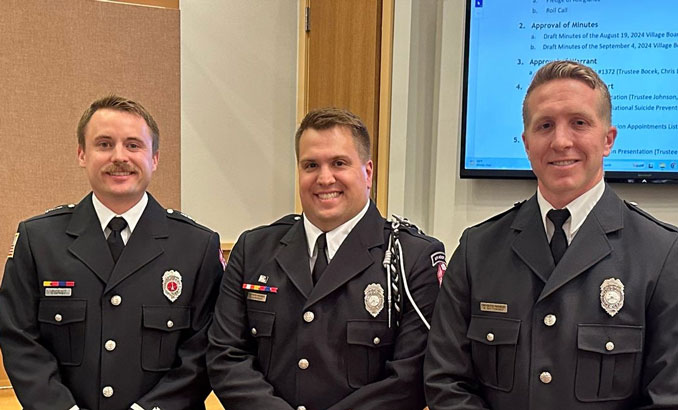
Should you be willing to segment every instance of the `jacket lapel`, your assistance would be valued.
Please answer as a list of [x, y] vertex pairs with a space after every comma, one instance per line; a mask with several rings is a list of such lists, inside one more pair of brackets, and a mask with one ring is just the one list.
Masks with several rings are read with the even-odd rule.
[[85, 264], [102, 282], [106, 282], [113, 267], [114, 263], [104, 236], [100, 223], [93, 206], [91, 193], [76, 206], [66, 231], [67, 234], [75, 237], [74, 241], [69, 245], [68, 249], [71, 253]]
[[357, 275], [364, 271], [375, 262], [370, 250], [373, 248], [384, 244], [384, 220], [374, 204], [371, 202], [367, 212], [349, 234], [339, 248], [337, 252], [320, 279], [313, 289], [305, 305], [304, 310], [337, 289]]
[[167, 217], [164, 210], [149, 193], [147, 206], [138, 222], [109, 278], [105, 292], [113, 288], [119, 283], [165, 252], [156, 239], [168, 237]]
[[565, 253], [559, 264], [555, 268], [550, 279], [542, 290], [539, 300], [543, 299], [596, 264], [612, 252], [612, 247], [609, 242], [607, 235], [612, 232], [617, 231], [623, 228], [623, 213], [622, 209], [623, 203], [611, 189], [606, 186], [605, 192], [588, 216]]
[[554, 268], [554, 263], [548, 243], [544, 227], [541, 221], [541, 216], [537, 200], [536, 195], [521, 206], [511, 226], [518, 233], [512, 245], [512, 249], [517, 255], [543, 282], [547, 282], [550, 275]]
[[280, 241], [282, 246], [275, 258], [281, 268], [304, 297], [307, 299], [313, 287], [309, 265], [308, 249], [305, 232], [302, 219], [299, 219]]

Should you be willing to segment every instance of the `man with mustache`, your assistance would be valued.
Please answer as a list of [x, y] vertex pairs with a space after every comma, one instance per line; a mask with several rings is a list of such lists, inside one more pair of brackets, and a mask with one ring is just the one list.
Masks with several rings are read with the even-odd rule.
[[[295, 137], [302, 215], [289, 215], [270, 225], [250, 230], [241, 235], [230, 256], [209, 334], [208, 369], [214, 391], [227, 409], [306, 410], [414, 410], [424, 408], [422, 366], [428, 325], [439, 286], [436, 276], [444, 270], [445, 257], [442, 243], [403, 222], [397, 227], [383, 219], [370, 197], [373, 165], [370, 156], [370, 138], [366, 127], [356, 115], [341, 109], [325, 108], [309, 112], [301, 123]], [[400, 274], [394, 278], [392, 269]]]
[[60, 206], [20, 223], [7, 261], [0, 293], [0, 343], [6, 369], [18, 398], [24, 408], [51, 410], [103, 409], [120, 410], [201, 409], [210, 390], [205, 367], [206, 336], [223, 268], [218, 235], [177, 211], [162, 208], [146, 190], [158, 163], [159, 129], [150, 113], [138, 103], [118, 96], [110, 96], [95, 101], [83, 114], [77, 129], [78, 140], [77, 157], [89, 180], [92, 190], [80, 203]]
[[537, 70], [523, 102], [523, 143], [537, 180], [537, 193], [530, 199], [464, 232], [450, 263], [435, 310], [425, 364], [426, 397], [431, 410], [593, 409], [597, 410], [674, 409], [678, 407], [678, 229], [658, 221], [633, 204], [621, 200], [603, 180], [603, 161], [610, 153], [618, 131], [611, 123], [611, 97], [606, 85], [591, 68], [572, 61], [554, 61]]

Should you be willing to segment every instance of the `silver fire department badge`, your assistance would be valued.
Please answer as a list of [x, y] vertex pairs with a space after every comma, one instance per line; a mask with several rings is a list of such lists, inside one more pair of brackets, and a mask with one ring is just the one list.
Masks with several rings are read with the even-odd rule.
[[613, 278], [605, 279], [600, 286], [600, 297], [601, 307], [612, 317], [622, 309], [624, 302], [624, 285], [619, 279]]
[[384, 306], [384, 290], [379, 283], [371, 283], [365, 288], [364, 293], [364, 301], [366, 310], [375, 318], [382, 310]]
[[181, 274], [177, 271], [173, 270], [169, 270], [164, 273], [162, 279], [163, 292], [166, 297], [172, 302], [176, 301], [181, 294], [182, 290], [182, 279]]

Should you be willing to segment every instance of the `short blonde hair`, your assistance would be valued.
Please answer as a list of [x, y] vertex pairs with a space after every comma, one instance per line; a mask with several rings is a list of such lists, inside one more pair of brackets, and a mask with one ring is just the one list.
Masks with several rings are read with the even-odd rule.
[[568, 60], [555, 60], [541, 67], [535, 74], [525, 96], [523, 103], [523, 120], [524, 126], [527, 126], [528, 118], [529, 114], [527, 104], [528, 96], [538, 87], [550, 81], [558, 79], [572, 79], [580, 81], [591, 87], [592, 89], [600, 91], [600, 116], [609, 124], [611, 124], [611, 97], [607, 86], [594, 70], [587, 66], [577, 62]]

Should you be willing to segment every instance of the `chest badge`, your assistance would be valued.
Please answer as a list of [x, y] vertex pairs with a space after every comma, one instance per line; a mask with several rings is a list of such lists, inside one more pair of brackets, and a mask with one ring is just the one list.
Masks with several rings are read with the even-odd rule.
[[376, 283], [371, 283], [365, 288], [364, 293], [364, 302], [366, 310], [375, 318], [382, 310], [384, 306], [384, 290], [380, 284]]
[[172, 302], [176, 301], [181, 294], [182, 290], [182, 279], [181, 274], [177, 271], [173, 270], [169, 270], [164, 273], [162, 279], [163, 292], [166, 297]]
[[619, 279], [613, 278], [605, 279], [600, 286], [600, 298], [601, 306], [612, 318], [620, 311], [624, 304], [624, 285]]

